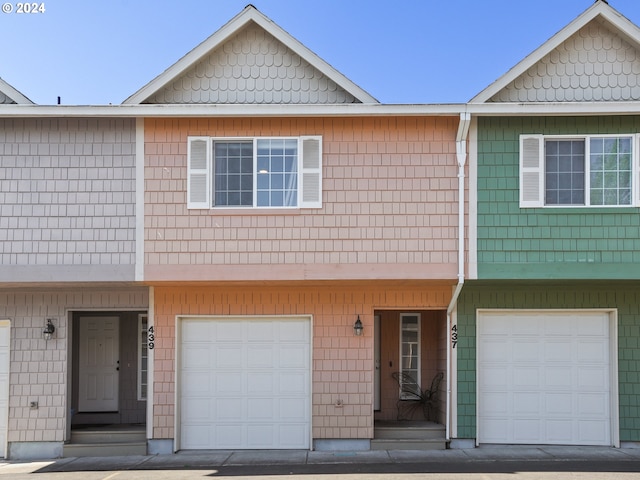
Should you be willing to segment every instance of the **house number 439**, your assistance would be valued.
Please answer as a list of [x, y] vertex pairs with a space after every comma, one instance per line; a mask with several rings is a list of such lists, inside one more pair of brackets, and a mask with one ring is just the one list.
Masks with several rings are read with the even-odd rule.
[[147, 331], [147, 345], [149, 350], [153, 350], [155, 346], [155, 331], [153, 326], [150, 326]]

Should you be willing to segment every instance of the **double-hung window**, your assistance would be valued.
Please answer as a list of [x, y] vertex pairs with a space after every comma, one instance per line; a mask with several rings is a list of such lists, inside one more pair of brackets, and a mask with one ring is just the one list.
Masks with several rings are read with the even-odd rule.
[[541, 135], [521, 135], [520, 140], [520, 207], [623, 206], [634, 206], [638, 204], [637, 168], [638, 162], [637, 135], [622, 135], [545, 136]]
[[188, 208], [195, 209], [224, 208], [320, 208], [322, 187], [321, 170], [321, 137], [315, 136], [299, 137], [223, 138], [201, 137], [189, 137], [188, 160]]

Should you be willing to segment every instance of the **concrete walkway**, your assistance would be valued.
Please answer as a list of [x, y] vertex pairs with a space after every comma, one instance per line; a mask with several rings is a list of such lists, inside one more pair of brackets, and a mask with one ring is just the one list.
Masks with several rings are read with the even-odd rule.
[[294, 451], [212, 451], [182, 452], [171, 455], [101, 457], [76, 457], [53, 460], [31, 461], [7, 461], [0, 463], [0, 476], [35, 473], [152, 470], [200, 470], [209, 468], [222, 469], [261, 467], [261, 471], [289, 471], [295, 466], [297, 471], [302, 472], [309, 466], [315, 472], [324, 471], [328, 473], [339, 470], [339, 466], [358, 465], [360, 469], [375, 471], [374, 466], [381, 471], [411, 471], [411, 465], [431, 465], [441, 471], [461, 471], [479, 470], [482, 465], [494, 471], [497, 464], [504, 465], [537, 462], [544, 464], [553, 463], [557, 467], [578, 465], [582, 462], [594, 464], [620, 465], [620, 471], [635, 471], [640, 465], [640, 449], [620, 449], [597, 447], [539, 447], [502, 446], [460, 450], [428, 451], [370, 451], [348, 452]]

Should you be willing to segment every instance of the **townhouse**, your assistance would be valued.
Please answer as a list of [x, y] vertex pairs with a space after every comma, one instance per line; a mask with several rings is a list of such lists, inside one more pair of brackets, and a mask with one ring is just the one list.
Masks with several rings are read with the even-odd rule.
[[[638, 173], [638, 29], [601, 0], [474, 99], [463, 105], [383, 105], [250, 5], [222, 28], [118, 106], [37, 106], [11, 86], [1, 81], [0, 274], [0, 416], [0, 445], [9, 459], [115, 453], [116, 431], [127, 431], [123, 451], [162, 454], [199, 449], [387, 449], [384, 426], [407, 427], [430, 420], [441, 447], [465, 448], [484, 443], [628, 446], [639, 440], [636, 363], [639, 321], [637, 303]], [[412, 400], [395, 380], [409, 374], [423, 389], [438, 385], [428, 410], [399, 415]]]

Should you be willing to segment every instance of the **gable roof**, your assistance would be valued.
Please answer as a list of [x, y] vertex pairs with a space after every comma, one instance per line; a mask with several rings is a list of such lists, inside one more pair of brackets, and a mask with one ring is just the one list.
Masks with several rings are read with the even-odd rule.
[[[125, 100], [122, 104], [163, 103], [379, 103], [376, 99], [344, 76], [260, 12], [252, 5], [248, 5], [245, 9], [215, 33], [138, 91]], [[255, 52], [252, 48], [247, 55], [246, 49], [257, 36], [264, 35], [280, 54], [280, 60], [276, 66], [281, 68], [275, 75], [269, 60], [250, 67], [244, 59], [248, 55], [274, 58], [274, 52]], [[309, 96], [300, 96], [283, 100], [281, 95], [270, 97], [268, 93], [275, 86], [269, 81], [275, 77], [283, 81], [278, 85], [282, 92], [291, 91], [290, 80], [298, 78], [307, 79], [304, 85], [298, 85], [300, 90], [309, 90], [338, 92], [338, 95], [317, 95], [315, 99], [308, 101]], [[239, 52], [229, 42], [243, 35], [240, 40], [246, 47]], [[220, 57], [232, 58], [226, 65], [219, 65]], [[257, 95], [256, 91], [267, 92], [267, 98]], [[282, 67], [290, 70], [283, 74]], [[196, 92], [185, 96], [184, 92]], [[226, 96], [225, 91], [233, 93]], [[174, 95], [177, 90], [183, 92]]]
[[640, 100], [640, 83], [637, 79], [640, 72], [640, 29], [614, 9], [604, 0], [597, 0], [594, 4], [573, 21], [472, 99], [468, 103], [519, 102], [625, 101]]
[[5, 81], [0, 78], [0, 104], [28, 104], [33, 105], [34, 103], [21, 93]]

